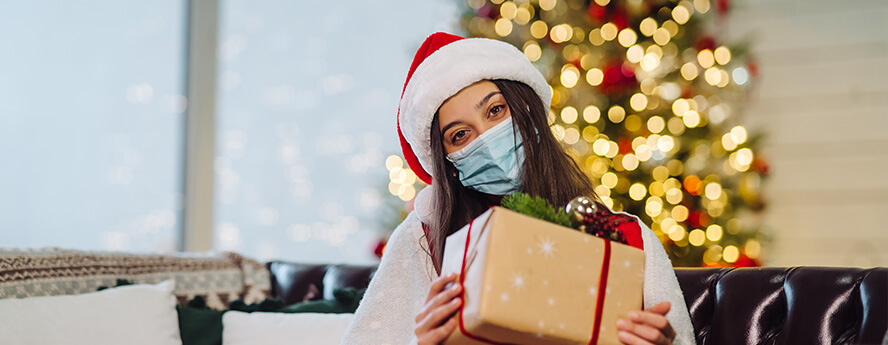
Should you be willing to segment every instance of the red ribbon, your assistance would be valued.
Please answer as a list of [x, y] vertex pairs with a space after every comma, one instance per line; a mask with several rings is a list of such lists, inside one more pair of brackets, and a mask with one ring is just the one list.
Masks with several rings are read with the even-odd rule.
[[603, 311], [604, 300], [607, 287], [607, 283], [611, 253], [611, 241], [604, 239], [604, 252], [602, 266], [600, 273], [599, 287], [597, 292], [597, 298], [595, 314], [595, 323], [589, 345], [597, 344], [600, 330], [601, 318]]
[[[604, 243], [604, 252], [602, 266], [600, 271], [600, 275], [598, 291], [595, 312], [595, 322], [589, 344], [594, 345], [598, 342], [602, 314], [605, 295], [611, 255], [611, 244], [609, 240], [603, 239]], [[462, 334], [471, 339], [488, 344], [503, 345], [508, 345], [505, 343], [501, 343], [472, 334], [465, 328], [463, 317], [465, 304], [465, 298], [464, 298], [458, 314], [459, 328]], [[466, 240], [459, 279], [460, 284], [462, 287], [465, 279], [466, 264], [466, 260], [468, 256], [473, 220], [469, 224], [466, 236]]]

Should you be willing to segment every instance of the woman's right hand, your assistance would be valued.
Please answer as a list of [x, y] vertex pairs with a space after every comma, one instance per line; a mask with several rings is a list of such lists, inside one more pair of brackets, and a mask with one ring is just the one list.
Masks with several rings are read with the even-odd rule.
[[[453, 316], [460, 306], [463, 299], [459, 297], [462, 291], [462, 287], [456, 279], [457, 274], [452, 274], [437, 278], [432, 284], [425, 304], [416, 317], [415, 333], [418, 341], [418, 345], [438, 345], [444, 340], [453, 332], [457, 325], [457, 319]], [[454, 283], [451, 287], [445, 288], [450, 281]]]

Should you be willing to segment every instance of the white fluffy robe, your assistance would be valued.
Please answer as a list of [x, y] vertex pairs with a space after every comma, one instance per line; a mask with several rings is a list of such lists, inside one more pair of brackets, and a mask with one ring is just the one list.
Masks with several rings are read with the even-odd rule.
[[[430, 202], [430, 188], [425, 188], [417, 198], [414, 211], [396, 228], [389, 241], [378, 269], [356, 313], [354, 320], [346, 332], [342, 344], [392, 345], [416, 344], [417, 340], [414, 334], [415, 317], [426, 300], [431, 283], [437, 276], [427, 250], [427, 242], [423, 235], [421, 217], [427, 219], [433, 209]], [[672, 307], [667, 317], [677, 334], [674, 344], [691, 345], [695, 344], [692, 325], [683, 296], [670, 262], [660, 242], [648, 227], [640, 222], [642, 229], [646, 260], [644, 287], [644, 307], [648, 308], [662, 301], [669, 301]]]

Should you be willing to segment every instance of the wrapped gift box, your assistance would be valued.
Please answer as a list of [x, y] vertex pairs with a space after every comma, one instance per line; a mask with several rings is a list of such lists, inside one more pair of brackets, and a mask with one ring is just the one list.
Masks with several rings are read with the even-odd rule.
[[447, 238], [441, 274], [458, 273], [464, 287], [463, 305], [457, 316], [461, 323], [446, 341], [445, 345], [480, 344], [588, 344], [596, 339], [598, 344], [619, 344], [615, 320], [627, 317], [629, 312], [642, 309], [644, 253], [639, 249], [610, 241], [498, 207], [493, 207], [469, 224]]

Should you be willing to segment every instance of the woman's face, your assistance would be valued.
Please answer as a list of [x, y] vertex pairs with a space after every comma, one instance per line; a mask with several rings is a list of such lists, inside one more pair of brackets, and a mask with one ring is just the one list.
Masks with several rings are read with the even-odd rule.
[[511, 116], [511, 112], [503, 96], [498, 88], [493, 82], [484, 80], [477, 82], [464, 88], [444, 102], [439, 109], [439, 124], [446, 153], [450, 154], [464, 147], [486, 131]]

